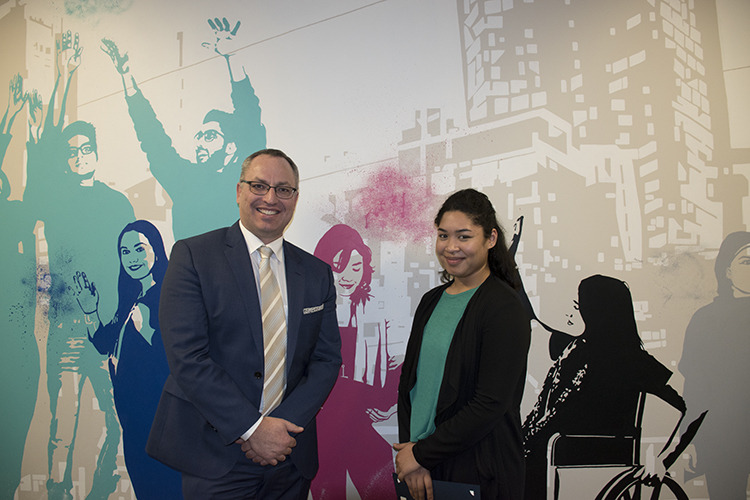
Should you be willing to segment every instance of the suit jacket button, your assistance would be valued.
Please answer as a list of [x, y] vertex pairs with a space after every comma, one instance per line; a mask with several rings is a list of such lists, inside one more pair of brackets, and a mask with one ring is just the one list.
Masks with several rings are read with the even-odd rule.
[[254, 375], [256, 379], [261, 379], [262, 377], [262, 373], [260, 372], [255, 372]]

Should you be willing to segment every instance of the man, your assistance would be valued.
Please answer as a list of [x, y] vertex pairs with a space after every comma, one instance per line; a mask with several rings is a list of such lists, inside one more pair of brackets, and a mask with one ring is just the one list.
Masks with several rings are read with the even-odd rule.
[[231, 196], [243, 160], [249, 153], [266, 147], [266, 131], [261, 121], [261, 107], [244, 67], [237, 59], [235, 52], [240, 48], [236, 35], [239, 28], [239, 21], [232, 30], [228, 21], [215, 19], [208, 22], [216, 34], [216, 42], [203, 44], [223, 57], [227, 66], [231, 83], [232, 113], [214, 109], [208, 112], [194, 138], [195, 162], [179, 156], [150, 103], [144, 96], [131, 74], [130, 81], [133, 87], [128, 87], [126, 76], [129, 72], [127, 53], [121, 55], [115, 42], [107, 39], [102, 40], [104, 51], [109, 55], [121, 77], [127, 105], [141, 148], [146, 155], [152, 173], [172, 199], [173, 232], [175, 239], [181, 239], [231, 224], [236, 218], [236, 209]]
[[[48, 495], [50, 499], [68, 497], [73, 486], [75, 440], [79, 438], [78, 417], [81, 407], [84, 384], [88, 380], [96, 397], [99, 409], [104, 413], [105, 431], [89, 498], [105, 498], [115, 490], [120, 476], [115, 474], [117, 449], [120, 438], [120, 430], [114, 407], [111, 382], [106, 371], [101, 369], [103, 358], [89, 341], [86, 325], [82, 323], [75, 296], [71, 288], [76, 271], [84, 268], [101, 292], [101, 310], [114, 314], [119, 263], [116, 248], [118, 234], [126, 224], [135, 220], [134, 211], [126, 196], [96, 179], [98, 152], [95, 127], [87, 122], [75, 121], [63, 129], [59, 138], [59, 148], [51, 148], [51, 154], [64, 156], [53, 161], [51, 165], [39, 165], [30, 154], [30, 169], [45, 168], [48, 179], [54, 181], [42, 187], [44, 196], [38, 196], [33, 203], [44, 223], [44, 236], [46, 240], [50, 273], [49, 332], [47, 342], [47, 380], [51, 417], [48, 452], [49, 468]], [[58, 164], [66, 166], [62, 173], [54, 175]]]
[[[187, 499], [307, 499], [310, 483], [318, 467], [315, 417], [336, 379], [341, 362], [340, 339], [335, 310], [335, 289], [330, 266], [282, 239], [284, 230], [292, 219], [298, 198], [299, 175], [295, 163], [280, 150], [267, 149], [256, 152], [245, 160], [235, 192], [241, 218], [235, 225], [176, 242], [162, 288], [160, 303], [160, 323], [171, 374], [166, 382], [147, 447], [147, 453], [183, 473], [183, 492]], [[268, 335], [274, 302], [266, 291], [278, 284], [275, 304], [284, 304], [279, 313], [287, 328], [279, 330], [286, 343], [279, 365], [269, 362], [275, 347], [269, 347]], [[276, 375], [283, 375], [280, 392], [272, 392]], [[264, 344], [270, 352], [264, 357]]]

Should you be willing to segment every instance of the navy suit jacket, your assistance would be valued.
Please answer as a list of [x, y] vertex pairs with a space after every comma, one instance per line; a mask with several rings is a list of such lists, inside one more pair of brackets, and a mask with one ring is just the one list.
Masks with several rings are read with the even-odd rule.
[[[261, 417], [259, 410], [263, 388], [264, 359], [261, 313], [252, 264], [238, 221], [232, 226], [175, 242], [161, 292], [160, 325], [170, 370], [155, 417], [146, 450], [152, 457], [179, 471], [206, 478], [219, 478], [226, 474], [243, 454], [235, 441]], [[282, 403], [269, 415], [285, 419], [306, 429], [296, 437], [297, 443], [290, 457], [305, 478], [312, 479], [318, 468], [315, 416], [335, 383], [341, 362], [339, 333], [335, 309], [336, 292], [330, 267], [312, 255], [285, 241], [284, 254], [288, 299], [286, 389]]]

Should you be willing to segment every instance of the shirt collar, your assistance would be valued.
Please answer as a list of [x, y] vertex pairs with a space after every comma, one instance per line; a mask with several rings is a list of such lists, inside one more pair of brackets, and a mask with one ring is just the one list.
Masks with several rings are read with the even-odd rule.
[[264, 244], [260, 239], [246, 228], [240, 220], [239, 225], [247, 246], [248, 250], [250, 254], [257, 252], [260, 247], [265, 245], [272, 249], [281, 264], [283, 261], [283, 236], [273, 241], [268, 244]]

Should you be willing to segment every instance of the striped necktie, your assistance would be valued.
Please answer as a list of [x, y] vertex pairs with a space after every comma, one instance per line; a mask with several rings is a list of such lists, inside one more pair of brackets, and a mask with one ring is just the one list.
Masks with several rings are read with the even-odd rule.
[[270, 266], [270, 258], [273, 253], [272, 249], [266, 246], [261, 246], [259, 250], [261, 257], [259, 268], [261, 295], [261, 302], [264, 348], [265, 370], [262, 414], [267, 415], [280, 404], [283, 396], [284, 388], [286, 348], [286, 323], [282, 295], [277, 281]]

